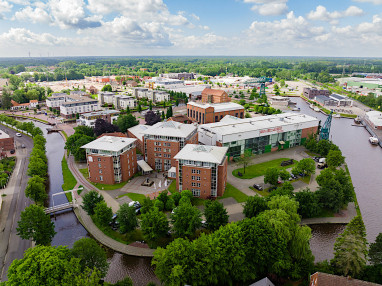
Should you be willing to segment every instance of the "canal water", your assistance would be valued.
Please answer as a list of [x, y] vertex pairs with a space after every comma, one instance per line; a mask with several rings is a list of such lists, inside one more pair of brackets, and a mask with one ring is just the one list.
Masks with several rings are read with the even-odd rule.
[[[382, 148], [370, 144], [368, 140], [370, 136], [365, 128], [352, 126], [354, 122], [353, 119], [339, 118], [332, 118], [330, 138], [335, 144], [339, 146], [346, 160], [352, 179], [363, 219], [366, 227], [368, 241], [373, 242], [378, 234], [382, 231], [382, 226], [380, 219], [382, 216], [382, 208], [380, 207], [382, 203], [382, 178], [381, 174], [382, 166]], [[317, 261], [321, 261], [325, 259], [329, 259], [333, 257], [333, 248], [335, 239], [344, 229], [343, 225], [327, 225], [311, 225], [312, 231], [311, 247]], [[318, 118], [321, 122], [321, 127], [328, 117], [320, 112], [314, 112], [302, 98], [292, 98], [291, 100], [297, 103], [297, 107], [301, 109], [300, 113], [306, 114]]]
[[[114, 283], [128, 276], [134, 281], [134, 285], [146, 285], [151, 281], [155, 282], [159, 285], [159, 281], [155, 275], [151, 263], [151, 259], [122, 255], [107, 248], [108, 258], [110, 265], [109, 270], [105, 280], [110, 283]], [[42, 129], [47, 140], [46, 149], [46, 153], [48, 158], [49, 186], [49, 205], [53, 206], [52, 194], [62, 192], [62, 188], [63, 180], [61, 162], [64, 155], [64, 148], [65, 144], [63, 139], [59, 133], [52, 133], [48, 135], [46, 129], [48, 126], [38, 122], [33, 123]], [[57, 233], [53, 239], [52, 245], [56, 246], [61, 245], [73, 246], [74, 242], [83, 237], [90, 237], [85, 228], [81, 225], [72, 211], [67, 211], [59, 214], [53, 220], [55, 224], [55, 230]], [[54, 204], [56, 205], [68, 202], [65, 194], [54, 196]]]

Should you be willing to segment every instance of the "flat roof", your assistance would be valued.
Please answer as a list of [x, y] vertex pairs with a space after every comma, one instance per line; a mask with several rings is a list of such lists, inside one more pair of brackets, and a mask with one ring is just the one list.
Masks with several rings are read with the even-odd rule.
[[193, 132], [198, 128], [195, 125], [191, 124], [187, 124], [181, 123], [174, 121], [168, 121], [166, 122], [159, 122], [148, 128], [147, 130], [143, 131], [143, 134], [152, 135], [166, 136], [177, 137], [186, 138]]
[[143, 160], [138, 160], [137, 163], [140, 168], [145, 172], [149, 172], [154, 170]]
[[3, 139], [10, 138], [10, 137], [6, 132], [2, 131], [0, 131], [0, 139]]
[[295, 124], [316, 121], [318, 124], [318, 119], [304, 114], [299, 113], [283, 113], [279, 114], [257, 117], [241, 119], [239, 118], [234, 121], [232, 120], [225, 122], [226, 121], [200, 125], [198, 129], [205, 129], [210, 131], [214, 133], [218, 133], [222, 135], [226, 135], [238, 133], [243, 133], [251, 131], [266, 129]]
[[225, 157], [228, 150], [228, 147], [209, 146], [205, 145], [187, 144], [186, 143], [185, 147], [174, 156], [174, 159], [181, 160], [188, 160], [213, 163], [220, 164], [222, 163]]
[[87, 117], [99, 115], [117, 114], [119, 114], [119, 111], [115, 110], [100, 110], [102, 111], [97, 111], [85, 113], [82, 113], [81, 116], [82, 118], [82, 116]]
[[366, 112], [366, 115], [372, 123], [376, 126], [382, 126], [382, 112], [376, 111], [368, 111], [370, 112]]
[[91, 149], [108, 151], [117, 152], [128, 146], [136, 141], [136, 139], [124, 137], [107, 136], [103, 136], [87, 144], [82, 146], [81, 148], [87, 149]]
[[338, 94], [332, 93], [334, 94], [330, 94], [329, 97], [334, 98], [336, 100], [351, 100], [345, 96], [343, 96]]
[[132, 133], [134, 136], [142, 141], [143, 141], [144, 131], [148, 129], [148, 128], [152, 126], [140, 124], [137, 125], [132, 127], [127, 130]]
[[193, 106], [205, 109], [211, 107], [213, 107], [216, 113], [217, 112], [221, 112], [233, 110], [243, 109], [245, 108], [241, 105], [233, 102], [213, 103], [201, 103], [193, 102], [189, 102], [187, 103]]

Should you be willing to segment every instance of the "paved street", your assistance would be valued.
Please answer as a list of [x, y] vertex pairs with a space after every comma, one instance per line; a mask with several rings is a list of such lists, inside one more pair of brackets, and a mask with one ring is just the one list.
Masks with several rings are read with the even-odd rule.
[[[16, 233], [17, 222], [19, 221], [21, 211], [31, 204], [31, 200], [26, 198], [24, 192], [28, 178], [26, 174], [29, 161], [29, 155], [33, 146], [33, 140], [24, 134], [22, 137], [15, 137], [17, 163], [7, 188], [0, 192], [7, 195], [3, 197], [3, 204], [0, 215], [0, 264], [1, 268], [0, 273], [1, 277], [1, 281], [5, 281], [7, 278], [6, 274], [10, 265], [14, 259], [19, 259], [23, 257], [24, 251], [31, 247], [31, 241], [21, 239]], [[0, 124], [0, 129], [5, 130], [10, 136], [14, 136], [16, 132]], [[25, 144], [26, 148], [21, 148], [21, 144]]]

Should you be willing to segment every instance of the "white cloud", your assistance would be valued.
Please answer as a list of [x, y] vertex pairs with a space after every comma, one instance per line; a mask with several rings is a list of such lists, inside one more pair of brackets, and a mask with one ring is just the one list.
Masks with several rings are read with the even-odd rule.
[[366, 3], [371, 3], [376, 5], [380, 5], [382, 4], [382, 0], [354, 0], [352, 1]]
[[247, 3], [254, 4], [251, 9], [258, 12], [260, 14], [264, 16], [276, 15], [280, 15], [284, 14], [288, 11], [288, 7], [287, 4], [288, 0], [244, 0], [244, 3]]
[[8, 2], [9, 2], [20, 5], [29, 5], [30, 3], [30, 1], [28, 0], [8, 0]]
[[158, 11], [162, 11], [167, 9], [166, 5], [164, 4], [162, 0], [131, 0], [127, 1], [113, 0], [88, 0], [88, 9], [92, 12], [98, 14], [109, 14], [113, 12], [118, 12], [122, 14], [135, 14], [140, 15], [147, 13], [154, 13]]
[[338, 23], [338, 19], [346, 17], [356, 16], [360, 16], [364, 14], [363, 10], [355, 6], [349, 6], [346, 10], [342, 11], [338, 11], [328, 12], [325, 6], [320, 5], [318, 6], [317, 6], [315, 11], [310, 11], [307, 16], [308, 19], [312, 20], [325, 21], [333, 23], [331, 24], [336, 24]]
[[14, 6], [10, 4], [6, 1], [0, 0], [0, 13], [3, 13], [11, 11], [12, 7]]
[[38, 8], [33, 8], [29, 6], [27, 6], [27, 7], [15, 13], [14, 18], [15, 20], [28, 22], [37, 23], [50, 23], [52, 20], [48, 14], [44, 9], [37, 7]]
[[30, 45], [45, 46], [47, 45], [51, 46], [56, 45], [61, 45], [69, 42], [68, 39], [54, 36], [48, 33], [37, 34], [28, 30], [24, 28], [11, 28], [9, 31], [2, 34], [0, 34], [0, 41], [4, 44], [10, 46], [18, 46], [23, 45], [21, 46]]

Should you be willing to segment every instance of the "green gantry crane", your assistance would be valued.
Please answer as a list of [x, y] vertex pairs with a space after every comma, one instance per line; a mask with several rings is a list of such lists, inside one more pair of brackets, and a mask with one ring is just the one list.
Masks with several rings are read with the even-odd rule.
[[256, 83], [260, 83], [260, 90], [259, 94], [261, 98], [262, 96], [265, 95], [265, 83], [268, 82], [269, 82], [273, 79], [265, 77], [259, 77], [261, 78], [256, 78], [250, 79], [244, 82], [244, 84], [248, 84], [248, 85]]
[[331, 110], [331, 111], [325, 122], [323, 127], [321, 128], [320, 133], [319, 140], [329, 140], [330, 131], [332, 119], [333, 110]]

